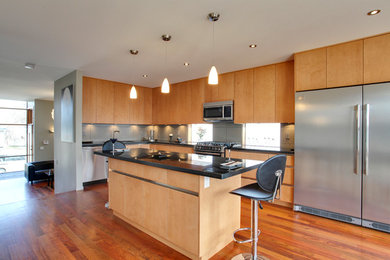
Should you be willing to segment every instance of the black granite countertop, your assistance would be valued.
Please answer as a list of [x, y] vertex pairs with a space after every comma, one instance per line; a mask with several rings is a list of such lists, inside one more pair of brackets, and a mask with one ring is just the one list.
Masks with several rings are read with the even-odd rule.
[[[256, 152], [273, 153], [294, 154], [294, 150], [289, 149], [285, 149], [278, 147], [268, 147], [252, 145], [245, 145], [241, 146], [237, 146], [232, 148], [231, 150], [242, 151]], [[120, 141], [128, 145], [129, 144], [161, 144], [178, 145], [183, 146], [192, 147], [196, 145], [196, 143], [188, 142], [181, 142], [183, 143], [164, 141], [165, 140], [162, 140], [153, 142], [147, 141]], [[91, 147], [102, 146], [103, 143], [83, 143], [82, 147]]]
[[[228, 170], [220, 168], [221, 163], [226, 162], [226, 158], [214, 156], [193, 154], [180, 153], [161, 151], [149, 149], [137, 148], [133, 148], [126, 152], [117, 152], [113, 154], [110, 152], [95, 151], [94, 153], [112, 158], [137, 163], [162, 168], [177, 171], [209, 177], [220, 179], [225, 179], [257, 168], [263, 162], [261, 161], [238, 159], [234, 159], [235, 161], [239, 161], [243, 163], [242, 167], [232, 170]], [[159, 153], [165, 154], [168, 158], [164, 159], [157, 159], [153, 156]]]

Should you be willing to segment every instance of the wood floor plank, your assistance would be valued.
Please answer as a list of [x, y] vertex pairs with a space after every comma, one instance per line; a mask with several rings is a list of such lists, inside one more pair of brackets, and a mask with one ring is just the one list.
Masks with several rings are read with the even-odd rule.
[[[150, 259], [188, 259], [183, 255], [114, 216], [111, 210], [106, 209], [104, 205], [108, 198], [106, 184], [100, 184], [87, 187], [85, 191], [71, 192], [54, 195], [52, 189], [47, 187], [47, 183], [37, 183], [32, 186], [19, 180], [14, 182], [8, 182], [9, 185], [23, 185], [14, 188], [15, 192], [23, 192], [23, 199], [8, 203], [0, 204], [0, 259]], [[298, 212], [280, 206], [264, 203], [264, 210], [259, 210], [259, 227], [262, 232], [259, 238], [258, 252], [271, 259], [390, 259], [390, 234]], [[237, 244], [232, 242], [212, 257], [211, 260], [228, 259], [240, 253], [251, 251], [251, 244]], [[250, 226], [251, 209], [249, 200], [242, 199], [241, 212], [241, 227]], [[246, 239], [250, 236], [249, 232], [245, 232], [239, 235], [242, 239]], [[10, 196], [4, 193], [0, 188], [0, 196]], [[7, 187], [4, 191], [9, 191], [11, 187]]]

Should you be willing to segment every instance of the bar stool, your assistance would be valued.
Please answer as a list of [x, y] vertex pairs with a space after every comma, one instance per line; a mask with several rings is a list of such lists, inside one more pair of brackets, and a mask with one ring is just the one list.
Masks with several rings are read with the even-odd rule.
[[[286, 162], [286, 155], [277, 155], [270, 158], [260, 165], [256, 173], [257, 183], [250, 184], [234, 190], [230, 192], [230, 193], [251, 199], [251, 228], [241, 228], [236, 230], [233, 235], [234, 241], [241, 244], [242, 243], [252, 242], [252, 253], [243, 253], [231, 258], [235, 260], [242, 259], [248, 260], [251, 259], [268, 259], [257, 254], [257, 249], [258, 237], [260, 234], [260, 230], [258, 230], [258, 209], [257, 205], [262, 209], [261, 201], [269, 201], [273, 202], [275, 198], [279, 200], [280, 196], [280, 188], [284, 177]], [[247, 240], [237, 240], [235, 237], [236, 232], [243, 230], [251, 230], [251, 238]], [[277, 198], [276, 197], [279, 189], [279, 197]]]

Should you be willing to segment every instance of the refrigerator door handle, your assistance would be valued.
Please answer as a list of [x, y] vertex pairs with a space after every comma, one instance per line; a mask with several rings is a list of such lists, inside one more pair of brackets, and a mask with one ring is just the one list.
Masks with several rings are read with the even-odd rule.
[[363, 155], [363, 173], [364, 175], [368, 175], [369, 159], [369, 122], [370, 110], [370, 106], [369, 104], [365, 104], [363, 105], [364, 119], [364, 136], [363, 140], [364, 144]]
[[354, 131], [355, 131], [354, 135], [355, 139], [354, 144], [354, 174], [359, 174], [359, 168], [360, 158], [359, 160], [360, 154], [360, 132], [361, 124], [360, 120], [361, 116], [361, 105], [356, 105], [354, 106], [355, 116], [355, 124]]

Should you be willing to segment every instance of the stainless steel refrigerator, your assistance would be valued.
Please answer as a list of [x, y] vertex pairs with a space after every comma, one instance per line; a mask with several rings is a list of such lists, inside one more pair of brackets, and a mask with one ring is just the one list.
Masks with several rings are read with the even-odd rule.
[[295, 98], [295, 153], [294, 210], [321, 216], [385, 231], [390, 233], [390, 83], [310, 91], [297, 92]]

